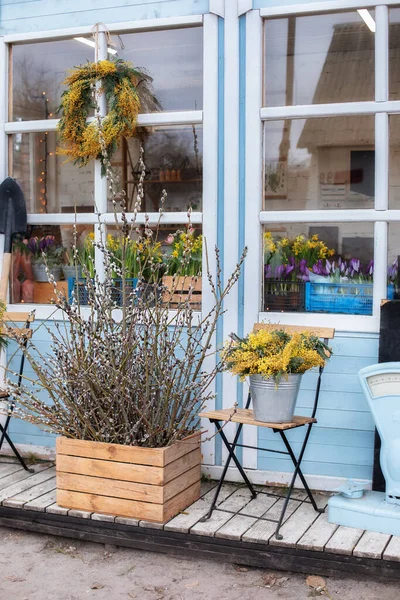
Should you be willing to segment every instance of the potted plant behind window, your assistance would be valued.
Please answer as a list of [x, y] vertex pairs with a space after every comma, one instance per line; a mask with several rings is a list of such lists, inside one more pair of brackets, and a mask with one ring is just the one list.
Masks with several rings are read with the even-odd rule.
[[228, 343], [225, 350], [226, 369], [239, 376], [242, 381], [248, 376], [255, 419], [262, 422], [279, 423], [292, 421], [302, 376], [306, 371], [314, 367], [323, 367], [333, 351], [316, 336], [308, 332], [290, 333], [282, 329], [262, 329], [251, 333], [244, 339], [237, 338], [233, 341]]
[[64, 256], [64, 250], [61, 246], [57, 244], [54, 236], [49, 235], [42, 237], [32, 237], [26, 242], [27, 250], [31, 253], [33, 272], [36, 282], [48, 282], [47, 270], [56, 282], [61, 279], [62, 267]]
[[166, 273], [163, 278], [163, 282], [165, 286], [164, 299], [169, 302], [172, 308], [182, 302], [188, 300], [194, 309], [201, 310], [202, 290], [202, 260], [203, 240], [202, 235], [197, 235], [190, 225], [186, 231], [178, 232], [174, 235], [170, 235], [167, 240], [172, 246], [171, 254], [166, 258]]

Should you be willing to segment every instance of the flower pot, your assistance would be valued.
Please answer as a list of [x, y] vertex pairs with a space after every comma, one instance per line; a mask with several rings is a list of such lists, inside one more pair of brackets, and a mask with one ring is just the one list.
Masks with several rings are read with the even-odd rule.
[[293, 419], [294, 411], [301, 382], [302, 374], [289, 374], [287, 377], [283, 376], [277, 388], [273, 378], [264, 379], [261, 375], [252, 375], [249, 377], [250, 381], [250, 388], [255, 419], [262, 422], [275, 423], [291, 422]]
[[62, 267], [63, 273], [65, 280], [67, 280], [71, 278], [77, 278], [75, 277], [81, 278], [82, 276], [82, 268], [79, 264], [79, 266], [69, 265], [63, 265]]
[[[48, 282], [48, 277], [46, 271], [46, 266], [41, 264], [35, 265], [34, 263], [33, 268], [33, 272], [36, 282]], [[49, 269], [50, 274], [54, 277], [55, 281], [60, 281], [61, 277], [61, 266], [56, 266]]]
[[58, 505], [67, 508], [163, 523], [170, 519], [198, 499], [200, 495], [201, 461], [200, 431], [170, 446], [161, 448], [148, 448], [70, 439], [62, 437], [57, 438], [56, 445], [57, 490], [56, 499]]

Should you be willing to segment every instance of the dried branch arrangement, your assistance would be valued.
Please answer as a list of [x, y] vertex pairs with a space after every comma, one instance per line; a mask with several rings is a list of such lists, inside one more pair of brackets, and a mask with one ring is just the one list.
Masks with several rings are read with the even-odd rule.
[[[175, 265], [168, 297], [172, 297], [180, 284], [180, 274], [190, 281], [188, 292], [172, 313], [162, 276], [168, 273], [168, 267], [154, 250], [158, 243], [158, 227], [152, 229], [147, 221], [139, 228], [136, 219], [142, 203], [145, 166], [141, 160], [142, 172], [133, 216], [128, 219], [124, 194], [117, 190], [103, 139], [103, 158], [119, 236], [118, 255], [113, 253], [102, 234], [102, 225], [98, 225], [100, 233], [93, 245], [99, 249], [104, 260], [105, 278], [100, 278], [93, 263], [93, 269], [82, 265], [89, 305], [82, 308], [77, 297], [69, 300], [57, 290], [57, 284], [48, 271], [49, 281], [53, 283], [57, 299], [56, 306], [62, 311], [63, 320], [56, 323], [56, 330], [47, 327], [52, 339], [48, 354], [41, 353], [32, 340], [24, 351], [34, 376], [31, 380], [25, 377], [21, 390], [10, 380], [15, 406], [14, 415], [50, 432], [71, 438], [149, 447], [161, 447], [182, 439], [199, 427], [197, 414], [203, 405], [213, 394], [211, 384], [223, 366], [213, 340], [218, 320], [223, 313], [224, 300], [237, 281], [246, 251], [224, 286], [218, 249], [216, 248], [216, 277], [211, 276], [206, 245], [205, 246], [207, 273], [203, 273], [203, 285], [209, 285], [215, 302], [207, 314], [194, 313], [191, 302], [192, 292], [197, 281], [197, 275], [187, 276], [187, 266], [192, 259], [195, 241], [186, 244], [180, 265]], [[136, 255], [138, 277], [136, 288], [127, 283], [126, 261], [133, 235], [138, 249]], [[116, 272], [121, 282], [117, 291], [114, 284]], [[79, 255], [74, 246], [75, 261], [78, 265]], [[122, 294], [122, 300], [116, 301], [116, 293]]]

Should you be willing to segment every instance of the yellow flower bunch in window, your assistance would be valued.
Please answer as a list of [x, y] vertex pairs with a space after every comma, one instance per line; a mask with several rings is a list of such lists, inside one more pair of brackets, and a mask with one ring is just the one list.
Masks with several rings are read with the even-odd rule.
[[246, 338], [228, 342], [225, 347], [223, 354], [226, 369], [239, 376], [241, 380], [250, 375], [262, 375], [265, 379], [273, 378], [277, 385], [283, 376], [295, 373], [301, 374], [314, 367], [322, 367], [332, 354], [332, 350], [315, 335], [309, 332], [302, 332], [291, 334], [281, 329], [262, 329], [249, 334]]

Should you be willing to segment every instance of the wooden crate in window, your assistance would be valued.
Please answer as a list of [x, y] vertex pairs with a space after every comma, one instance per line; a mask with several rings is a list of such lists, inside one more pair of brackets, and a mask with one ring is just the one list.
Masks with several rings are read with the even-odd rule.
[[177, 308], [181, 304], [185, 302], [189, 299], [189, 303], [194, 310], [201, 310], [202, 294], [202, 277], [178, 276], [163, 276], [163, 284], [165, 288], [163, 295], [163, 301], [169, 304], [171, 309]]

